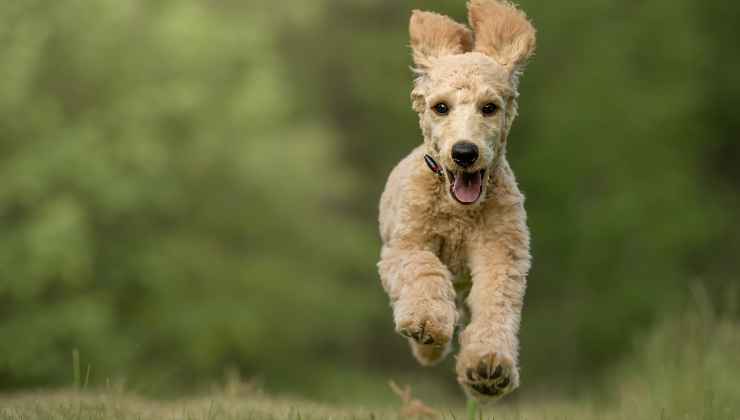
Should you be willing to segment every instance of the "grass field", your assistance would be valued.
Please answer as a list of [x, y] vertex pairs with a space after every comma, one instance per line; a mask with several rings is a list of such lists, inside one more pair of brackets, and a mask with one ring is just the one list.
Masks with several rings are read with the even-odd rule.
[[[571, 399], [537, 398], [523, 392], [527, 396], [503, 404], [486, 406], [474, 417], [489, 419], [563, 419], [621, 419], [625, 420], [666, 419], [740, 420], [740, 324], [733, 318], [717, 318], [710, 310], [698, 310], [679, 318], [667, 321], [640, 341], [633, 356], [619, 365], [603, 383]], [[270, 397], [253, 388], [236, 384], [205, 397], [163, 401], [150, 400], [110, 389], [95, 391], [51, 391], [15, 394], [0, 396], [0, 419], [101, 419], [330, 419], [391, 419], [413, 417], [460, 419], [470, 418], [464, 407], [443, 407], [432, 401], [415, 400], [407, 395], [395, 404], [384, 407], [332, 406], [292, 398]], [[555, 389], [551, 395], [559, 395]]]
[[[387, 419], [420, 418], [469, 419], [464, 407], [429, 407], [434, 411], [407, 412], [402, 405], [385, 407], [339, 407], [292, 399], [270, 398], [258, 395], [240, 398], [217, 396], [164, 402], [148, 400], [130, 396], [99, 393], [54, 392], [24, 394], [0, 399], [0, 419], [70, 419], [99, 420], [118, 419], [235, 419]], [[740, 419], [737, 402], [731, 405], [709, 405], [702, 395], [689, 396], [683, 401], [667, 400], [664, 405], [648, 395], [616, 402], [600, 401], [555, 401], [525, 402], [484, 407], [472, 418], [497, 419], [575, 419], [728, 419], [735, 420]]]

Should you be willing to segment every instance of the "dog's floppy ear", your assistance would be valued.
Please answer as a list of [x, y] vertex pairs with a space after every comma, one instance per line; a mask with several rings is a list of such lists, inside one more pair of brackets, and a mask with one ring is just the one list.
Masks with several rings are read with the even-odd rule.
[[474, 50], [490, 56], [500, 64], [510, 70], [513, 77], [522, 71], [528, 59], [534, 54], [536, 41], [536, 31], [524, 12], [506, 0], [471, 0], [468, 4], [469, 22], [475, 34], [475, 43]]
[[423, 72], [429, 68], [431, 59], [442, 56], [468, 52], [472, 49], [473, 41], [472, 33], [465, 25], [458, 23], [446, 16], [436, 13], [417, 10], [413, 10], [410, 20], [409, 31], [414, 63], [417, 71]]

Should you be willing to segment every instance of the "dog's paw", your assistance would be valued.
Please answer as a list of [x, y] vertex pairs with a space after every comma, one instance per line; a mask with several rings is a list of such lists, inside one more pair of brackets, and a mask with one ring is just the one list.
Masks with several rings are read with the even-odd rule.
[[457, 369], [458, 381], [469, 395], [483, 402], [494, 400], [500, 398], [516, 389], [519, 384], [518, 371], [511, 358], [496, 352], [490, 352], [480, 356], [463, 350], [458, 358]]
[[451, 341], [454, 328], [453, 322], [446, 322], [430, 317], [421, 317], [418, 319], [409, 319], [401, 320], [397, 325], [396, 331], [402, 335], [412, 339], [419, 344], [427, 346], [444, 346]]
[[421, 345], [430, 346], [445, 346], [451, 341], [457, 316], [454, 302], [441, 300], [421, 300], [399, 300], [394, 307], [396, 330], [399, 334], [410, 338]]

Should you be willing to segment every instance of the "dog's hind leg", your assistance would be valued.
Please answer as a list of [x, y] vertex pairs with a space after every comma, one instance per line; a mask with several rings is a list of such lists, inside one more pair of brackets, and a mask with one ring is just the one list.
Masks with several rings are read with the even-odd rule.
[[449, 341], [445, 344], [439, 345], [434, 344], [430, 345], [419, 344], [415, 339], [409, 337], [409, 341], [412, 351], [412, 353], [419, 363], [424, 366], [431, 366], [436, 364], [443, 360], [450, 351], [451, 347], [451, 341]]
[[396, 331], [412, 340], [412, 351], [419, 362], [424, 365], [434, 364], [446, 355], [454, 330], [457, 314], [455, 303], [455, 293], [448, 268], [430, 251], [404, 249], [384, 246], [381, 252], [381, 260], [378, 265], [381, 279], [384, 287], [390, 298], [393, 309]]

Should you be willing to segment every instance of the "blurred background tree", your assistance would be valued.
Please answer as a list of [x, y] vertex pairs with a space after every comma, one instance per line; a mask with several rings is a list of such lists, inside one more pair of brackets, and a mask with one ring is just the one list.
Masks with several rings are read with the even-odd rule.
[[[384, 398], [386, 378], [404, 378], [438, 395], [458, 395], [450, 361], [432, 371], [414, 365], [404, 341], [393, 334], [390, 311], [377, 279], [376, 206], [388, 172], [421, 138], [409, 101], [411, 74], [406, 27], [411, 8], [432, 9], [465, 20], [464, 1], [325, 0], [299, 3], [251, 1], [71, 1], [52, 3], [35, 0], [0, 4], [0, 224], [0, 390], [70, 384], [71, 352], [78, 348], [95, 384], [121, 379], [136, 390], [163, 395], [200, 390], [233, 369], [272, 391], [332, 400]], [[528, 200], [534, 258], [522, 333], [524, 392], [540, 387], [575, 393], [621, 359], [637, 337], [661, 315], [680, 310], [690, 285], [701, 283], [715, 296], [727, 291], [740, 274], [739, 163], [740, 56], [735, 54], [740, 5], [659, 0], [643, 4], [572, 0], [550, 3], [522, 1], [539, 30], [539, 53], [523, 78], [520, 116], [512, 134], [508, 155]]]

